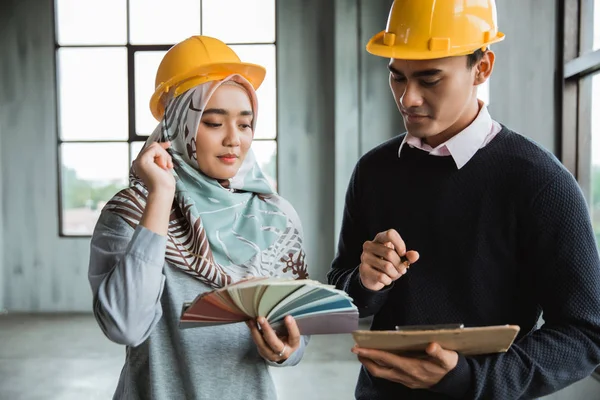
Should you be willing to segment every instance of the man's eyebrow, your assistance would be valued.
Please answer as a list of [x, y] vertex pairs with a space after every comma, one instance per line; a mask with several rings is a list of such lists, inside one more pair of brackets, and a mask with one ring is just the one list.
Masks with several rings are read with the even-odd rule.
[[442, 72], [442, 70], [438, 69], [427, 69], [425, 70], [417, 71], [413, 73], [413, 77], [425, 77], [434, 76]]
[[403, 75], [403, 74], [391, 65], [388, 65], [388, 67], [389, 71], [396, 75]]
[[[414, 78], [433, 76], [436, 75], [442, 72], [442, 70], [433, 68], [429, 69], [414, 72], [412, 75]], [[401, 72], [399, 71], [391, 65], [388, 65], [388, 67], [389, 71], [393, 73], [395, 75], [402, 76], [406, 76]]]

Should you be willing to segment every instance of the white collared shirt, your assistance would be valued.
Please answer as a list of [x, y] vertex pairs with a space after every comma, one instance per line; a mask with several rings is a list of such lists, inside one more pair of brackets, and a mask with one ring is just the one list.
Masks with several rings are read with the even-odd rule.
[[501, 129], [501, 125], [492, 119], [485, 104], [480, 101], [480, 110], [475, 120], [466, 128], [450, 139], [434, 148], [425, 143], [422, 139], [407, 134], [401, 144], [398, 153], [399, 158], [402, 149], [405, 143], [412, 147], [425, 151], [434, 156], [452, 156], [456, 164], [458, 169], [462, 168], [475, 154], [479, 150], [489, 143]]

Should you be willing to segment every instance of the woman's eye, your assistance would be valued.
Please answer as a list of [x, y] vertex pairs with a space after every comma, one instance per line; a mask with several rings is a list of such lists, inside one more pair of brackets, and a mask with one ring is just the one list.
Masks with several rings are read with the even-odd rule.
[[216, 128], [221, 126], [221, 124], [217, 123], [207, 122], [209, 121], [203, 121], [203, 124], [210, 128]]

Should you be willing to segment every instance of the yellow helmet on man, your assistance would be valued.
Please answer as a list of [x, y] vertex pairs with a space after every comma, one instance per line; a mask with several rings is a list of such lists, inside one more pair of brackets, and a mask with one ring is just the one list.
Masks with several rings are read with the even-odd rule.
[[388, 19], [386, 29], [373, 36], [366, 46], [368, 52], [381, 57], [412, 60], [423, 60], [471, 54], [478, 49], [486, 49], [492, 44], [503, 40], [505, 35], [498, 31], [496, 5], [494, 0], [395, 0], [391, 8]]

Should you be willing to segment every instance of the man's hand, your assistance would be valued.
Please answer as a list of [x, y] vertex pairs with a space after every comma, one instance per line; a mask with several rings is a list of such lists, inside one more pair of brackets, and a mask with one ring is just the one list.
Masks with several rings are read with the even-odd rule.
[[402, 384], [413, 389], [426, 389], [431, 387], [438, 383], [449, 372], [456, 367], [458, 360], [458, 354], [453, 351], [443, 349], [438, 343], [431, 343], [426, 350], [426, 355], [422, 358], [415, 358], [399, 356], [384, 351], [354, 347], [351, 351], [358, 355], [359, 360], [373, 376]]
[[361, 282], [368, 289], [376, 291], [380, 290], [405, 274], [410, 265], [418, 260], [419, 254], [415, 251], [406, 251], [406, 245], [396, 230], [391, 229], [387, 231], [377, 234], [373, 241], [368, 241], [364, 243], [359, 270]]

